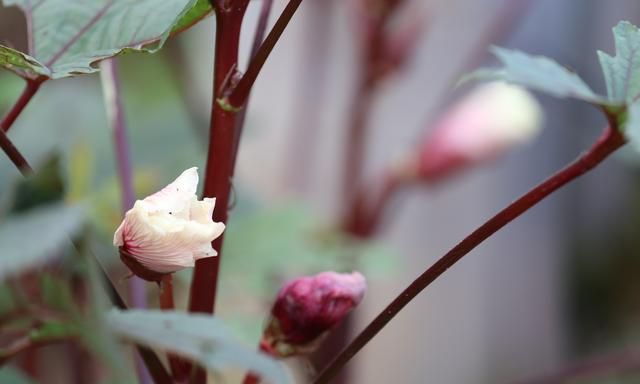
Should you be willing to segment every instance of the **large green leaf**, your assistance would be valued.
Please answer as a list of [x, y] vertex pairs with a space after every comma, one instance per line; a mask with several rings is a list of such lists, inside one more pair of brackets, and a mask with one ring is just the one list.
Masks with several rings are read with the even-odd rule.
[[493, 69], [483, 69], [467, 75], [464, 79], [481, 79], [502, 80], [520, 85], [559, 97], [567, 97], [574, 98], [597, 104], [608, 104], [607, 99], [594, 93], [590, 88], [578, 75], [547, 57], [530, 55], [520, 51], [506, 49], [493, 46], [492, 51], [503, 64], [503, 68]]
[[134, 51], [152, 52], [160, 48], [175, 26], [180, 25], [181, 31], [210, 12], [197, 0], [41, 0], [36, 2], [32, 0], [2, 0], [5, 6], [18, 6], [24, 12], [28, 22], [29, 46], [29, 55], [25, 54], [0, 45], [0, 65], [15, 72], [24, 77], [31, 78], [42, 76], [50, 78], [58, 78], [97, 71], [96, 62], [124, 53]]
[[640, 94], [640, 32], [638, 28], [632, 24], [626, 21], [622, 21], [613, 28], [615, 42], [616, 56], [613, 57], [599, 50], [598, 54], [605, 78], [607, 86], [607, 90], [610, 100], [621, 103], [634, 101]]
[[70, 236], [79, 230], [84, 220], [84, 210], [79, 206], [54, 205], [43, 208], [33, 209], [25, 214], [8, 217], [6, 221], [0, 225], [0, 280], [11, 274], [17, 273], [23, 270], [44, 262], [58, 253], [59, 248], [67, 242]]
[[228, 368], [236, 368], [249, 370], [256, 373], [263, 379], [272, 383], [286, 383], [290, 381], [281, 364], [257, 352], [247, 349], [234, 340], [224, 326], [216, 319], [208, 315], [172, 311], [136, 310], [123, 311], [113, 310], [107, 315], [107, 325], [115, 334], [137, 343], [170, 351], [192, 359], [214, 372], [218, 372]]

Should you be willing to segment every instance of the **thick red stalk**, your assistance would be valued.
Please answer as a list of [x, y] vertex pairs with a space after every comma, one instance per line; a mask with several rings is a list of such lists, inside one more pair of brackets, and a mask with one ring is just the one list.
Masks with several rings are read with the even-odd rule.
[[[236, 112], [222, 106], [220, 101], [232, 87], [237, 71], [240, 36], [242, 22], [249, 0], [231, 1], [231, 5], [221, 0], [215, 3], [216, 27], [214, 72], [211, 122], [204, 188], [204, 197], [216, 197], [216, 203], [213, 215], [213, 221], [227, 223], [228, 209], [234, 160]], [[222, 257], [223, 234], [212, 242], [213, 247], [219, 256], [197, 260], [190, 291], [189, 310], [193, 312], [214, 313], [220, 261]], [[206, 382], [206, 373], [202, 368], [198, 368], [191, 382], [201, 384]]]
[[41, 85], [45, 80], [43, 77], [38, 79], [27, 79], [25, 88], [16, 102], [4, 117], [0, 123], [0, 130], [1, 130], [7, 133], [15, 121], [39, 89]]
[[[222, 4], [216, 5], [216, 32], [213, 95], [209, 145], [204, 186], [204, 197], [216, 197], [216, 204], [213, 215], [214, 221], [227, 223], [228, 209], [231, 183], [235, 130], [237, 114], [233, 111], [226, 110], [220, 104], [218, 99], [224, 95], [225, 90], [235, 73], [237, 67], [241, 25], [248, 4], [248, 0], [242, 0], [227, 8]], [[218, 252], [218, 256], [199, 260], [196, 264], [190, 294], [190, 311], [210, 313], [214, 312], [219, 265], [222, 256], [221, 252], [224, 234], [212, 242], [213, 248]]]
[[625, 139], [617, 129], [608, 127], [591, 149], [569, 165], [546, 180], [515, 201], [479, 227], [454, 247], [416, 279], [389, 304], [314, 380], [315, 384], [329, 383], [349, 361], [362, 348], [381, 330], [415, 297], [457, 262], [485, 240], [516, 218], [561, 187], [592, 169], [625, 143]]

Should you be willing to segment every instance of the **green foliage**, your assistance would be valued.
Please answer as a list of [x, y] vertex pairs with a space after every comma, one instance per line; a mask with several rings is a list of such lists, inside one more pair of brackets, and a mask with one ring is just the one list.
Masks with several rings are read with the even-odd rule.
[[175, 26], [180, 25], [182, 29], [203, 17], [197, 12], [204, 12], [200, 3], [195, 0], [169, 0], [160, 2], [153, 0], [96, 0], [92, 1], [70, 0], [51, 0], [39, 3], [35, 7], [30, 0], [3, 0], [5, 6], [17, 5], [31, 22], [29, 31], [30, 55], [25, 54], [4, 46], [0, 46], [0, 65], [26, 78], [35, 78], [42, 76], [55, 79], [80, 74], [92, 73], [98, 70], [95, 65], [98, 61], [121, 54], [135, 51], [154, 52], [161, 47]]
[[183, 30], [188, 28], [202, 19], [208, 16], [213, 12], [213, 8], [210, 0], [197, 0], [195, 4], [186, 12], [183, 15], [180, 19], [174, 26], [171, 33], [177, 33]]
[[606, 103], [605, 99], [595, 94], [590, 88], [578, 75], [548, 58], [541, 56], [534, 56], [518, 51], [495, 47], [491, 50], [505, 67], [492, 73], [486, 73], [488, 76], [514, 83], [559, 97], [567, 97], [574, 98], [597, 104]]
[[0, 279], [42, 263], [51, 258], [56, 256], [56, 251], [68, 241], [69, 237], [80, 229], [84, 219], [84, 210], [79, 206], [68, 206], [59, 204], [35, 209], [21, 215], [12, 216], [0, 226]]
[[173, 311], [135, 310], [124, 311], [112, 310], [107, 317], [107, 326], [117, 335], [135, 342], [169, 351], [193, 359], [215, 373], [226, 369], [233, 368], [253, 371], [266, 381], [273, 383], [286, 383], [290, 381], [281, 364], [257, 352], [247, 349], [234, 340], [221, 322], [209, 315], [191, 314]]
[[615, 42], [616, 56], [613, 57], [599, 50], [598, 54], [607, 85], [607, 91], [609, 99], [616, 103], [631, 103], [637, 99], [640, 94], [640, 32], [637, 27], [626, 21], [621, 21], [613, 30]]

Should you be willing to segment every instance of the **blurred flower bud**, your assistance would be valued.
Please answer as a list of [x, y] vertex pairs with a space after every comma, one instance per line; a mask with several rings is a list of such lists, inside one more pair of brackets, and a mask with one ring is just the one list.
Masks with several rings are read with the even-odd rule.
[[332, 272], [324, 272], [314, 276], [302, 277], [293, 280], [285, 284], [279, 292], [272, 308], [270, 321], [264, 331], [261, 343], [261, 349], [266, 352], [278, 357], [285, 357], [310, 353], [317, 347], [322, 338], [329, 330], [340, 322], [363, 298], [366, 288], [365, 278], [358, 272], [343, 274]]
[[422, 143], [418, 155], [415, 159], [415, 177], [421, 180], [431, 181], [438, 180], [466, 167], [495, 158], [512, 148], [532, 140], [540, 130], [542, 119], [541, 107], [534, 97], [524, 88], [502, 82], [491, 82], [477, 87], [449, 110], [435, 125], [433, 130]]
[[113, 241], [114, 245], [120, 247], [121, 260], [131, 269], [133, 273], [146, 280], [157, 281], [164, 275], [188, 267], [194, 266], [196, 260], [217, 255], [216, 251], [212, 248], [211, 242], [222, 234], [225, 224], [213, 222], [212, 215], [216, 199], [208, 198], [198, 202], [196, 195], [198, 180], [197, 167], [185, 171], [173, 182], [158, 192], [134, 203], [134, 207], [127, 212], [123, 221], [115, 233]]

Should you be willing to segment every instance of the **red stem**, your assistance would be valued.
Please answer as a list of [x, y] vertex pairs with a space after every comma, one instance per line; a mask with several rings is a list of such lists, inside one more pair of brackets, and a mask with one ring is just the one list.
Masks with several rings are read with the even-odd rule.
[[4, 117], [0, 123], [0, 131], [8, 132], [12, 125], [39, 89], [41, 85], [45, 80], [44, 78], [40, 78], [36, 79], [26, 79], [26, 86], [18, 99], [13, 106]]
[[[242, 22], [249, 0], [232, 1], [229, 7], [223, 0], [219, 0], [215, 5], [216, 26], [214, 74], [211, 123], [204, 189], [204, 197], [216, 197], [216, 204], [213, 214], [214, 221], [227, 223], [233, 162], [235, 131], [237, 115], [234, 111], [226, 110], [221, 106], [218, 99], [224, 95], [237, 68], [239, 44]], [[223, 234], [212, 242], [213, 248], [218, 252], [218, 256], [197, 261], [191, 286], [189, 311], [193, 312], [214, 313], [220, 260], [222, 255]], [[193, 378], [194, 383], [202, 384], [206, 382], [206, 372], [199, 368]]]
[[251, 61], [246, 72], [228, 97], [228, 102], [231, 106], [240, 107], [244, 105], [255, 82], [262, 68], [288, 24], [297, 10], [303, 0], [290, 0], [275, 24]]
[[8, 137], [5, 131], [0, 130], [0, 147], [5, 153], [25, 178], [28, 176], [34, 171], [23, 156]]
[[537, 186], [501, 211], [478, 228], [443, 256], [416, 279], [387, 306], [314, 380], [314, 384], [321, 384], [328, 383], [349, 361], [360, 350], [402, 310], [408, 303], [452, 266], [485, 240], [516, 218], [561, 187], [592, 169], [625, 143], [625, 139], [617, 129], [608, 127], [590, 150], [572, 163]]
[[[262, 5], [258, 21], [255, 32], [251, 50], [250, 53], [250, 61], [254, 58], [263, 42], [269, 17], [272, 9], [273, 0], [262, 0]], [[232, 172], [235, 170], [235, 164], [237, 159], [240, 143], [245, 122], [248, 105], [250, 97], [250, 91], [241, 111], [239, 110], [236, 124], [237, 124], [235, 133]]]

